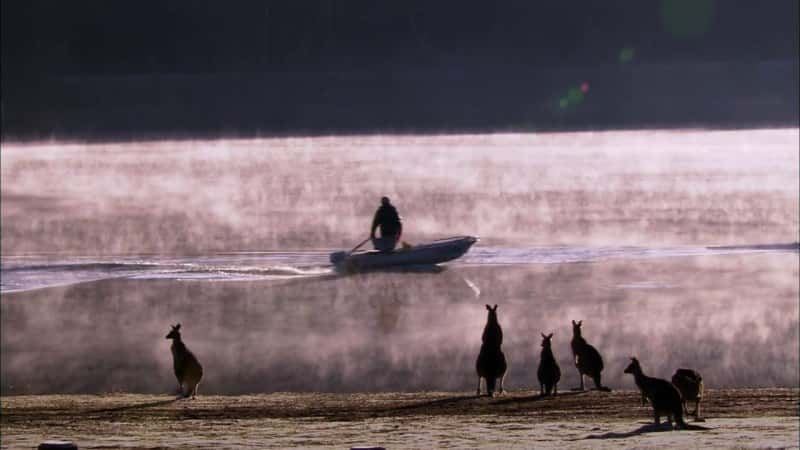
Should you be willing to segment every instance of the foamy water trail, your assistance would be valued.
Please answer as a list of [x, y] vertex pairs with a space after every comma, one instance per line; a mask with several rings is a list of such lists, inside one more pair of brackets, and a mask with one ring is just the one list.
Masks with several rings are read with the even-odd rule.
[[[124, 278], [145, 280], [250, 281], [266, 281], [334, 276], [335, 272], [328, 262], [329, 252], [319, 251], [301, 252], [250, 252], [181, 257], [157, 256], [135, 256], [106, 258], [92, 257], [72, 257], [45, 259], [36, 256], [3, 258], [0, 292], [7, 293], [109, 279]], [[448, 264], [452, 266], [466, 265], [473, 266], [580, 263], [616, 259], [659, 258], [781, 252], [798, 252], [798, 244], [777, 244], [728, 247], [704, 247], [694, 246], [659, 248], [629, 247], [545, 247], [531, 248], [475, 247], [459, 260]], [[464, 279], [478, 298], [481, 291], [472, 281]]]

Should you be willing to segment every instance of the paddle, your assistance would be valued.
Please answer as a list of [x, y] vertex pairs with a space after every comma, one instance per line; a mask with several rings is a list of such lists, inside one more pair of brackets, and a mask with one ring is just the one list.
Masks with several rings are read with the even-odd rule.
[[348, 252], [352, 254], [354, 252], [366, 243], [371, 240], [371, 237], [369, 237], [363, 241], [353, 248], [353, 249]]

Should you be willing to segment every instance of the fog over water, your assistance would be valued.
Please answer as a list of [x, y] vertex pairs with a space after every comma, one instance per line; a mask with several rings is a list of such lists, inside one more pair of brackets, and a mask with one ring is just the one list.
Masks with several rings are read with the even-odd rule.
[[[540, 334], [554, 332], [554, 351], [563, 371], [562, 390], [578, 384], [569, 349], [572, 319], [584, 321], [584, 336], [605, 358], [604, 382], [613, 388], [634, 388], [622, 371], [629, 356], [638, 356], [647, 374], [668, 378], [679, 366], [700, 370], [710, 386], [798, 386], [798, 252], [790, 243], [798, 241], [798, 129], [721, 131], [661, 131], [453, 136], [382, 136], [96, 144], [4, 144], [2, 152], [2, 344], [0, 393], [169, 392], [174, 386], [167, 333], [170, 325], [180, 321], [185, 340], [207, 369], [200, 394], [288, 391], [359, 391], [476, 388], [474, 365], [486, 316], [485, 304], [497, 304], [510, 366], [507, 388], [535, 388]], [[390, 195], [405, 219], [404, 239], [412, 243], [458, 234], [480, 235], [482, 239], [464, 259], [436, 272], [386, 272], [339, 277], [326, 266], [327, 251], [351, 247], [364, 238], [379, 197]]]
[[78, 144], [2, 145], [2, 246], [4, 255], [62, 251], [79, 255], [138, 253], [194, 253], [351, 247], [364, 238], [381, 194], [391, 196], [405, 220], [404, 236], [412, 242], [456, 234], [480, 235], [484, 244], [525, 245], [632, 245], [742, 244], [795, 241], [797, 233], [798, 129], [746, 131], [652, 131], [446, 136], [384, 136], [164, 142], [84, 145]]

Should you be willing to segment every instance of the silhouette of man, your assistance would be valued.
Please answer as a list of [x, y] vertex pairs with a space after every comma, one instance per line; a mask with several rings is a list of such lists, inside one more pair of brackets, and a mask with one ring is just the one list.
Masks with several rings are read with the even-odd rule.
[[[395, 208], [390, 202], [389, 198], [385, 196], [381, 198], [381, 205], [376, 212], [372, 224], [370, 237], [375, 249], [384, 252], [388, 252], [393, 250], [400, 239], [402, 231], [402, 225], [400, 217]], [[379, 226], [381, 235], [379, 238], [375, 236], [375, 231]]]

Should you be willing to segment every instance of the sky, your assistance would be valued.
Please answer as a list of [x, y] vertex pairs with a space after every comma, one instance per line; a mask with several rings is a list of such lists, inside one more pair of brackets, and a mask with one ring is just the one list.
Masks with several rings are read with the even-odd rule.
[[240, 0], [233, 2], [203, 1], [79, 2], [3, 0], [2, 5], [3, 139], [143, 137], [158, 135], [322, 134], [340, 132], [576, 129], [700, 126], [796, 125], [798, 118], [798, 2], [786, 0], [762, 3], [703, 0], [530, 2], [420, 1], [389, 2], [312, 0], [285, 2]]

